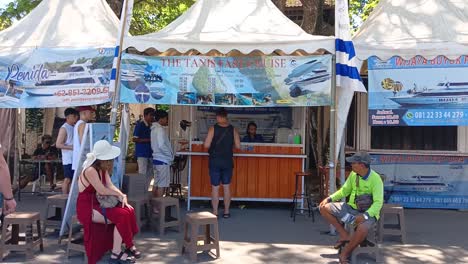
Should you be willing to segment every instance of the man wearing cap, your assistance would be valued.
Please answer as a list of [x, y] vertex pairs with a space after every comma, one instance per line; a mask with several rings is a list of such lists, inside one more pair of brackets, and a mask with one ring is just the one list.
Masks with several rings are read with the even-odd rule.
[[67, 194], [69, 193], [71, 181], [73, 177], [74, 172], [72, 168], [73, 154], [73, 142], [74, 126], [79, 118], [79, 113], [76, 109], [72, 108], [67, 108], [64, 113], [66, 120], [59, 130], [56, 142], [56, 148], [61, 149], [62, 156], [62, 160], [64, 179], [62, 186], [62, 193]]
[[144, 109], [143, 120], [137, 123], [134, 130], [133, 138], [133, 142], [135, 142], [135, 155], [137, 159], [138, 166], [138, 170], [139, 174], [144, 174], [147, 178], [147, 184], [146, 189], [148, 189], [150, 182], [153, 176], [153, 163], [151, 145], [151, 127], [153, 122], [155, 109], [150, 107]]
[[[339, 257], [340, 263], [349, 263], [349, 258], [353, 250], [366, 239], [369, 230], [376, 222], [379, 218], [383, 202], [384, 193], [382, 180], [379, 174], [370, 169], [371, 159], [370, 155], [365, 152], [358, 152], [352, 156], [345, 159], [347, 162], [351, 163], [352, 171], [343, 186], [336, 192], [323, 200], [319, 206], [321, 215], [325, 218], [326, 221], [335, 227], [339, 234], [339, 239], [334, 248], [344, 247]], [[340, 222], [347, 223], [353, 225], [357, 231], [351, 237]], [[340, 200], [349, 196], [349, 200], [346, 204]]]
[[79, 165], [81, 145], [84, 132], [86, 124], [92, 120], [95, 109], [90, 106], [81, 106], [77, 108], [78, 111], [80, 116], [80, 120], [76, 123], [74, 127], [73, 140], [73, 153], [72, 168], [75, 172], [77, 170]]

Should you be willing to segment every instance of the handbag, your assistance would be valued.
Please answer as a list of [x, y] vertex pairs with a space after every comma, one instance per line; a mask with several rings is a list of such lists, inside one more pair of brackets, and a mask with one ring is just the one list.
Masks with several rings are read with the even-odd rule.
[[357, 209], [360, 213], [362, 213], [366, 211], [372, 206], [373, 202], [373, 196], [370, 194], [357, 195], [357, 189], [359, 186], [359, 177], [356, 173], [356, 185], [355, 198], [355, 202]]
[[[112, 208], [117, 206], [117, 205], [120, 201], [118, 197], [113, 195], [99, 195], [96, 191], [96, 198], [99, 203], [101, 208]], [[102, 178], [100, 173], [97, 170], [100, 181], [102, 182]], [[83, 175], [88, 182], [89, 183], [90, 183], [86, 176], [84, 172], [83, 171]]]
[[117, 196], [111, 195], [102, 195], [96, 194], [96, 197], [99, 203], [101, 208], [111, 208], [116, 207], [119, 202], [120, 202]]

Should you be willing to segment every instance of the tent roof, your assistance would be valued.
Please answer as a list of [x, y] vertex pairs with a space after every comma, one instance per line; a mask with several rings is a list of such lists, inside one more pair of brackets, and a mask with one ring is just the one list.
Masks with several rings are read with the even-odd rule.
[[110, 47], [115, 46], [119, 28], [119, 20], [108, 5], [105, 0], [43, 0], [38, 6], [22, 19], [15, 23], [9, 28], [0, 32], [0, 51], [39, 47], [45, 48], [88, 47]]
[[334, 52], [334, 37], [316, 36], [308, 34], [284, 15], [277, 8], [270, 0], [198, 0], [192, 7], [165, 28], [158, 32], [140, 36], [127, 37], [124, 41], [124, 48], [133, 47], [142, 52], [150, 49], [154, 49], [160, 52], [164, 52], [168, 50], [176, 50], [182, 54], [194, 50], [206, 54], [213, 50], [226, 54], [234, 49], [246, 55], [254, 51], [260, 51], [265, 54], [270, 54], [277, 50], [290, 54], [298, 50], [302, 50], [308, 53], [313, 53], [321, 49], [327, 50], [330, 54]]
[[387, 59], [393, 56], [399, 56], [407, 59], [419, 55], [423, 56], [429, 59], [441, 55], [451, 58], [468, 55], [468, 1], [464, 0], [380, 0], [380, 2], [368, 18], [362, 25], [353, 39], [357, 55], [361, 59], [366, 59], [371, 56], [377, 56], [381, 59]]

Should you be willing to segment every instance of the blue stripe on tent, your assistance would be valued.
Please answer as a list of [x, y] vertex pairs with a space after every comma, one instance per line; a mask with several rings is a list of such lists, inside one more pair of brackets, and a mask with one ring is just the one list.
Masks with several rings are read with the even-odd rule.
[[336, 51], [344, 52], [348, 54], [349, 54], [349, 60], [350, 60], [357, 55], [356, 54], [353, 43], [352, 41], [345, 41], [341, 39], [336, 39], [335, 41]]
[[119, 52], [120, 48], [119, 46], [116, 46], [115, 50], [114, 57], [118, 57], [119, 56]]
[[357, 80], [362, 81], [358, 70], [356, 67], [352, 67], [348, 65], [337, 63], [336, 64], [336, 75], [344, 76]]
[[111, 80], [116, 80], [116, 73], [117, 73], [115, 68], [113, 68], [111, 72]]

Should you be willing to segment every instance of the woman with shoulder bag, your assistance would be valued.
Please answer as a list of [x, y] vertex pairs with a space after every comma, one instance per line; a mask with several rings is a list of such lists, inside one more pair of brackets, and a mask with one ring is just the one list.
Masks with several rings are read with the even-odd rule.
[[[120, 155], [120, 148], [109, 145], [111, 144], [103, 139], [94, 144], [93, 151], [87, 154], [87, 158], [83, 165], [83, 169], [78, 181], [79, 191], [76, 209], [78, 219], [83, 226], [84, 230], [84, 244], [89, 263], [93, 264], [100, 260], [107, 251], [112, 250], [110, 263], [131, 263], [135, 262], [135, 258], [141, 257], [141, 253], [137, 251], [134, 245], [133, 238], [138, 231], [134, 209], [128, 204], [126, 195], [122, 193], [119, 189], [112, 184], [109, 174], [113, 167], [113, 160]], [[122, 251], [122, 244], [125, 244], [126, 250]]]

